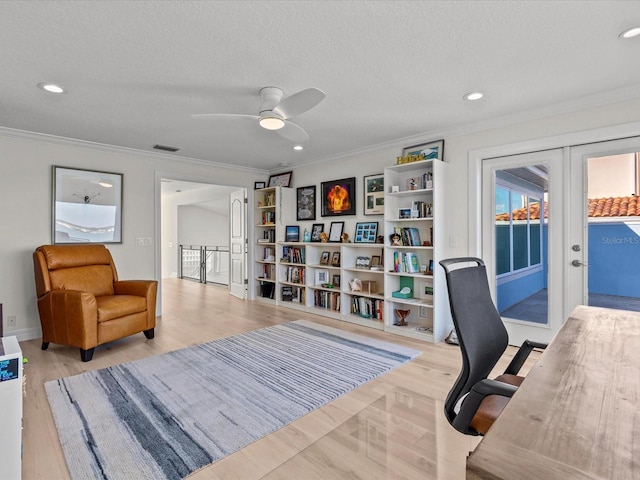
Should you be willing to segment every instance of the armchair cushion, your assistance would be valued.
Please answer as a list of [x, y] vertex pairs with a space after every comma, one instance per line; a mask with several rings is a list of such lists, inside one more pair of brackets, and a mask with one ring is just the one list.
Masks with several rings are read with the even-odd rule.
[[96, 297], [98, 312], [98, 317], [97, 319], [99, 323], [125, 316], [146, 311], [147, 307], [146, 297], [129, 295], [109, 295], [107, 296]]

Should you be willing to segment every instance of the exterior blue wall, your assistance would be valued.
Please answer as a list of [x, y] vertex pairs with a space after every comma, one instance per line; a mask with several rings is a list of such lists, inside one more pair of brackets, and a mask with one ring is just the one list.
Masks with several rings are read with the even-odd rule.
[[590, 223], [588, 229], [589, 253], [588, 262], [589, 266], [588, 285], [590, 293], [595, 293], [640, 298], [640, 236], [624, 223], [619, 223]]
[[[637, 233], [623, 222], [611, 223], [598, 223], [590, 222], [588, 228], [589, 267], [588, 286], [590, 293], [640, 298], [640, 225], [636, 229]], [[543, 231], [543, 243], [542, 248], [543, 270], [524, 277], [505, 282], [497, 287], [497, 306], [499, 311], [503, 311], [543, 289], [547, 289], [548, 245], [547, 225]]]

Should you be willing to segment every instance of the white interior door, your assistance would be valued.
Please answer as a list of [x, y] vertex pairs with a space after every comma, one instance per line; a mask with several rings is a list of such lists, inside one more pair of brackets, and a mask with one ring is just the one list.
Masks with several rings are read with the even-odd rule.
[[[640, 264], [640, 216], [630, 214], [629, 210], [637, 211], [633, 197], [640, 195], [640, 158], [640, 136], [623, 139], [571, 147], [571, 173], [570, 192], [572, 212], [569, 216], [569, 240], [567, 248], [569, 269], [568, 276], [569, 290], [566, 315], [570, 313], [578, 304], [636, 311], [640, 311], [640, 290], [638, 279]], [[589, 217], [589, 198], [592, 198], [592, 215]]]
[[507, 328], [511, 344], [519, 345], [525, 339], [548, 343], [563, 324], [564, 270], [563, 240], [565, 233], [565, 191], [562, 181], [566, 175], [563, 148], [545, 151], [482, 160], [482, 256], [486, 264], [489, 283], [494, 299]]
[[230, 285], [229, 290], [231, 294], [242, 299], [247, 299], [246, 244], [247, 246], [246, 233], [246, 189], [240, 189], [230, 194], [230, 224], [229, 233], [230, 237], [229, 241], [230, 249]]

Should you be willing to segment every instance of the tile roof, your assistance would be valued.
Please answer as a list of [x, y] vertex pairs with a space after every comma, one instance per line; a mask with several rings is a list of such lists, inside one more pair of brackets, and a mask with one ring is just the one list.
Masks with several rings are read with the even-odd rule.
[[[604, 198], [588, 199], [588, 217], [593, 218], [635, 216], [640, 217], [640, 198], [636, 196], [629, 196], [625, 197], [608, 197]], [[527, 220], [527, 207], [513, 210], [512, 214], [514, 220]], [[529, 207], [531, 219], [540, 219], [540, 207], [539, 203], [532, 203]], [[496, 221], [509, 221], [509, 213], [496, 214]], [[544, 208], [544, 214], [546, 219], [548, 214], [548, 206], [545, 201]]]

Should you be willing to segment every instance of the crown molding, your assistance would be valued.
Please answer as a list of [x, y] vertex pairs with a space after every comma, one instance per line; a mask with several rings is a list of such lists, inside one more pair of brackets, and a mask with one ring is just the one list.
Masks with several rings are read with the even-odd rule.
[[240, 166], [218, 162], [192, 158], [168, 153], [158, 152], [154, 152], [88, 141], [59, 136], [4, 127], [0, 127], [0, 136], [20, 139], [65, 146], [77, 147], [114, 153], [141, 156], [149, 158], [156, 158], [168, 159], [178, 162], [211, 167], [216, 167], [262, 175], [269, 175], [269, 170]]

